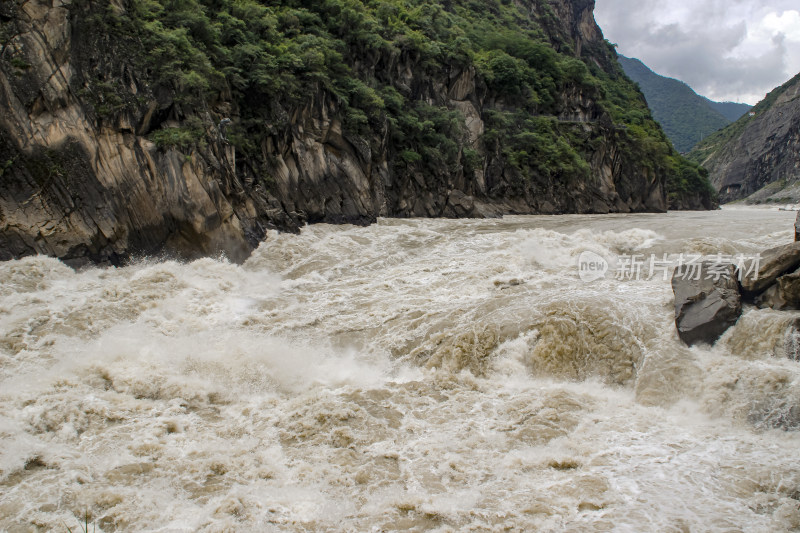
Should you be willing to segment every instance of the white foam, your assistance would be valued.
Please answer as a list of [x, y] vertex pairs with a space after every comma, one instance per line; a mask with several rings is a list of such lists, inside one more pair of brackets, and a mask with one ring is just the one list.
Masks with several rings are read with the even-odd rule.
[[586, 249], [607, 257], [635, 253], [680, 253], [697, 247], [747, 252], [760, 240], [781, 241], [772, 211], [723, 211], [717, 213], [580, 217], [511, 217], [501, 220], [382, 220], [370, 227], [311, 225], [298, 236], [273, 233], [242, 267], [212, 258], [188, 263], [145, 261], [123, 268], [73, 271], [53, 259], [35, 258], [0, 264], [0, 530], [73, 527], [86, 510], [97, 530], [466, 530], [786, 530], [800, 523], [795, 497], [800, 475], [796, 454], [800, 440], [790, 421], [800, 392], [798, 363], [774, 357], [782, 318], [753, 310], [713, 348], [681, 346], [674, 332], [670, 283], [659, 278], [621, 281], [612, 275], [586, 284], [578, 280], [576, 259]]

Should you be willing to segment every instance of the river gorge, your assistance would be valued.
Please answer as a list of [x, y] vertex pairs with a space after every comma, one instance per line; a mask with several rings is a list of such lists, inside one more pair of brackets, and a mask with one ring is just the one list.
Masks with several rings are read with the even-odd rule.
[[[713, 346], [684, 347], [675, 333], [672, 289], [663, 275], [616, 277], [612, 258], [640, 254], [644, 257], [751, 254], [792, 241], [794, 213], [760, 208], [726, 207], [719, 211], [612, 215], [511, 216], [500, 219], [382, 219], [368, 227], [312, 224], [296, 235], [272, 232], [241, 266], [220, 258], [185, 262], [143, 257], [124, 267], [71, 269], [52, 257], [32, 256], [0, 265], [0, 531], [75, 530], [85, 523], [99, 531], [724, 531], [773, 532], [800, 528], [800, 433], [800, 363], [785, 356], [785, 327], [794, 314], [746, 307], [738, 322]], [[576, 261], [586, 250], [612, 261], [606, 276], [582, 281]]]

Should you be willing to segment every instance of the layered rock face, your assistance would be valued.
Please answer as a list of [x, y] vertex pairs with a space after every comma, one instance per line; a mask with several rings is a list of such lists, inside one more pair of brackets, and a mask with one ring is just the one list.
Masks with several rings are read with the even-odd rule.
[[174, 150], [164, 152], [142, 135], [170, 101], [161, 101], [138, 82], [133, 72], [125, 72], [134, 94], [142, 94], [146, 105], [140, 113], [121, 115], [115, 124], [98, 123], [87, 110], [83, 92], [86, 70], [96, 66], [85, 57], [93, 53], [80, 39], [67, 2], [28, 1], [20, 4], [4, 3], [1, 16], [13, 22], [14, 34], [2, 51], [19, 59], [16, 63], [0, 62], [0, 161], [5, 162], [0, 177], [0, 261], [35, 253], [56, 256], [74, 264], [92, 262], [118, 264], [134, 254], [148, 254], [166, 251], [186, 258], [223, 253], [233, 260], [243, 260], [264, 235], [265, 227], [271, 220], [292, 227], [281, 206], [265, 195], [244, 192], [235, 168], [236, 157], [232, 147], [220, 142], [211, 143], [206, 149], [186, 155]]
[[690, 156], [709, 170], [709, 177], [719, 192], [721, 201], [725, 202], [745, 198], [757, 203], [770, 201], [786, 203], [800, 201], [800, 74], [782, 86], [776, 89], [763, 101], [753, 108], [752, 116], [746, 115], [714, 136], [698, 145]]
[[[415, 99], [459, 111], [465, 135], [459, 141], [459, 151], [471, 150], [477, 160], [471, 168], [460, 167], [437, 173], [396, 169], [397, 152], [385, 127], [355, 134], [342, 125], [340, 102], [323, 87], [308, 94], [304, 104], [293, 108], [275, 107], [286, 125], [253, 142], [261, 161], [244, 154], [227, 139], [220, 119], [239, 121], [242, 108], [224, 92], [206, 107], [187, 110], [177, 94], [153, 85], [124, 58], [102, 49], [104, 40], [88, 31], [85, 22], [93, 13], [92, 2], [77, 5], [65, 0], [17, 0], [0, 6], [3, 33], [0, 84], [0, 260], [40, 253], [55, 256], [77, 265], [87, 262], [119, 264], [132, 256], [165, 253], [187, 258], [219, 254], [241, 262], [271, 228], [293, 231], [305, 222], [368, 223], [381, 216], [457, 217], [494, 216], [509, 213], [595, 213], [666, 210], [665, 172], [625, 151], [624, 132], [606, 115], [594, 92], [578, 85], [562, 90], [555, 121], [584, 138], [592, 151], [584, 155], [589, 168], [584, 179], [561, 182], [551, 176], [521, 181], [498, 146], [483, 141], [487, 113], [509, 105], [491, 92], [474, 68], [457, 68], [431, 73], [410, 54], [401, 54], [391, 59], [366, 57], [356, 68], [377, 71]], [[614, 75], [615, 61], [592, 17], [593, 1], [584, 0], [549, 1], [554, 46], [570, 46], [573, 53]], [[197, 117], [205, 130], [202, 141], [185, 147], [157, 146], [151, 133], [190, 116]], [[115, 79], [124, 86], [128, 104], [112, 115], [102, 117], [96, 110], [111, 100], [95, 79]], [[121, 12], [130, 7], [123, 1], [108, 7]], [[524, 7], [535, 12], [539, 2]]]

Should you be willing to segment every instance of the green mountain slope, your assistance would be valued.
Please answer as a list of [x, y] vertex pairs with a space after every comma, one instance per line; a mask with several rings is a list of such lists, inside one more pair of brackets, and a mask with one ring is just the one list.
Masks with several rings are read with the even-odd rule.
[[747, 111], [748, 107], [741, 111], [741, 104], [723, 103], [716, 103], [696, 94], [688, 85], [678, 80], [658, 75], [637, 59], [619, 56], [619, 60], [627, 75], [639, 85], [646, 98], [655, 119], [659, 122], [677, 150], [687, 152], [703, 138], [722, 128], [732, 121], [726, 116], [732, 116], [738, 113], [737, 118]]

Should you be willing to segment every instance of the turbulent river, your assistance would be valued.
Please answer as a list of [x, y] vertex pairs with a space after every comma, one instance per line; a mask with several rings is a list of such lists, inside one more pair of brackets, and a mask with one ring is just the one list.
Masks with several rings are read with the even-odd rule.
[[[79, 531], [86, 522], [97, 531], [719, 531], [774, 532], [800, 529], [800, 363], [784, 356], [784, 331], [793, 314], [746, 308], [740, 321], [714, 346], [684, 347], [676, 337], [671, 286], [662, 274], [621, 277], [613, 258], [670, 254], [752, 254], [793, 240], [794, 214], [767, 209], [727, 208], [717, 212], [594, 216], [518, 217], [490, 220], [382, 220], [369, 227], [314, 225], [295, 235], [271, 233], [243, 266], [209, 258], [188, 263], [145, 259], [125, 268], [71, 270], [53, 258], [35, 257], [0, 264], [0, 531]], [[590, 282], [579, 279], [578, 257], [587, 250], [613, 262], [605, 276]]]

